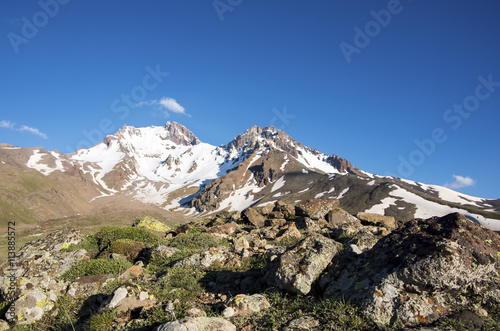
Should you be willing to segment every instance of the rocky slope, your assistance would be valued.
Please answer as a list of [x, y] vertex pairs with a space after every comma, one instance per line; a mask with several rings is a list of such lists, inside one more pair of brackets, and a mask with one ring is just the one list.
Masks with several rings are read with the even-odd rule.
[[29, 323], [33, 329], [122, 330], [236, 330], [338, 330], [417, 329], [436, 330], [461, 329], [465, 330], [496, 329], [500, 327], [500, 279], [497, 271], [500, 266], [500, 235], [479, 225], [460, 214], [455, 213], [439, 218], [412, 220], [396, 228], [396, 219], [378, 214], [360, 214], [359, 219], [338, 207], [340, 201], [333, 199], [305, 201], [292, 205], [279, 201], [259, 209], [219, 213], [216, 217], [204, 219], [172, 229], [152, 218], [145, 218], [131, 227], [105, 227], [85, 238], [75, 229], [61, 230], [22, 247], [15, 265], [4, 264], [0, 272], [0, 286], [3, 300], [9, 303], [1, 306], [0, 330]]
[[172, 210], [192, 215], [207, 215], [225, 210], [242, 210], [250, 206], [263, 206], [279, 199], [289, 203], [312, 198], [337, 198], [345, 210], [352, 214], [360, 212], [374, 212], [394, 217], [402, 222], [417, 218], [426, 218], [459, 212], [492, 229], [500, 230], [500, 200], [477, 198], [434, 185], [428, 185], [397, 178], [373, 175], [354, 167], [350, 162], [335, 155], [326, 155], [299, 143], [284, 132], [272, 127], [264, 128], [254, 126], [225, 145], [215, 146], [201, 142], [190, 130], [175, 122], [168, 122], [165, 126], [140, 128], [125, 126], [96, 146], [68, 155], [39, 148], [29, 149], [4, 145], [0, 146], [0, 168], [3, 181], [0, 185], [0, 204], [12, 212], [2, 218], [26, 218], [34, 220], [62, 217], [86, 212], [97, 200], [127, 196], [147, 204], [153, 204], [165, 210]]

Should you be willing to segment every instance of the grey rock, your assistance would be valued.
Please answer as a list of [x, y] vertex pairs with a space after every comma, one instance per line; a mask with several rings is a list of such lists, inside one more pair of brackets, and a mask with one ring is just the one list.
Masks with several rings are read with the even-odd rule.
[[328, 265], [337, 252], [340, 244], [332, 240], [318, 234], [313, 233], [295, 245], [291, 246], [282, 254], [267, 264], [263, 270], [264, 280], [268, 285], [277, 287], [292, 292], [305, 295], [310, 292], [312, 283], [316, 280], [321, 273]]
[[226, 320], [221, 318], [197, 317], [195, 318], [189, 318], [178, 321], [170, 322], [159, 326], [154, 329], [156, 331], [236, 331], [236, 326]]

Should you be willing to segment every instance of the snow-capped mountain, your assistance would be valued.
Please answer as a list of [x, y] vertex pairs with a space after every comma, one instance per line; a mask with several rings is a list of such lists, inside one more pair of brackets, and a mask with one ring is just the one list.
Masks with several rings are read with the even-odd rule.
[[29, 171], [35, 171], [56, 182], [64, 181], [71, 182], [77, 196], [80, 185], [86, 192], [78, 197], [91, 203], [99, 199], [124, 196], [167, 209], [194, 215], [202, 215], [224, 210], [241, 210], [250, 206], [262, 206], [278, 200], [293, 202], [313, 198], [338, 198], [341, 202], [341, 206], [352, 214], [362, 211], [374, 212], [394, 216], [400, 221], [444, 215], [454, 211], [460, 212], [495, 230], [500, 230], [500, 200], [472, 197], [440, 186], [423, 184], [392, 177], [377, 176], [363, 171], [353, 166], [350, 162], [335, 155], [327, 155], [301, 144], [282, 131], [272, 127], [262, 128], [254, 126], [225, 145], [215, 146], [202, 142], [188, 129], [176, 122], [168, 123], [164, 126], [139, 128], [125, 126], [96, 146], [79, 150], [73, 154], [64, 154], [39, 148], [31, 149], [0, 145], [0, 167], [15, 165]]

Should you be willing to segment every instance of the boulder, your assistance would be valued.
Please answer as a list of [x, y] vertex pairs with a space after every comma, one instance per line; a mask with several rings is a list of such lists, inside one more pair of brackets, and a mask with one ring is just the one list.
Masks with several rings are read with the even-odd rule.
[[242, 212], [242, 216], [244, 220], [250, 223], [256, 227], [263, 227], [265, 224], [265, 217], [258, 212], [258, 211], [253, 208], [249, 207]]
[[168, 258], [174, 255], [179, 249], [172, 247], [171, 247], [164, 245], [160, 245], [151, 251], [151, 258]]
[[237, 224], [235, 222], [231, 222], [222, 225], [216, 226], [209, 228], [206, 232], [211, 234], [224, 235], [231, 235], [235, 232], [237, 228]]
[[324, 219], [327, 214], [332, 210], [338, 207], [340, 201], [336, 199], [316, 199], [314, 200], [308, 200], [301, 202], [295, 206], [295, 214], [298, 216], [308, 217], [315, 220]]
[[394, 229], [397, 227], [396, 220], [391, 216], [386, 216], [378, 214], [373, 213], [369, 213], [359, 212], [357, 215], [357, 217], [361, 222], [364, 225], [381, 226], [390, 229]]
[[154, 331], [236, 331], [236, 326], [230, 322], [222, 318], [197, 317], [195, 318], [187, 318], [180, 321], [176, 321], [167, 323], [159, 326], [154, 329]]
[[308, 294], [311, 289], [311, 285], [328, 265], [337, 252], [340, 244], [319, 234], [313, 233], [303, 240], [287, 249], [283, 254], [269, 262], [263, 270], [263, 279], [268, 285], [277, 287], [292, 292], [304, 295]]
[[344, 210], [338, 207], [328, 212], [326, 216], [326, 219], [330, 225], [338, 227], [339, 226], [351, 225], [354, 226], [361, 226], [361, 223], [358, 218], [355, 217]]
[[295, 215], [295, 208], [294, 206], [278, 200], [278, 201], [275, 202], [274, 206], [273, 211], [280, 212], [284, 215], [285, 218], [293, 218]]
[[300, 229], [304, 230], [308, 232], [320, 232], [322, 228], [322, 226], [318, 220], [313, 220], [307, 217], [300, 217], [302, 218], [298, 218], [294, 219], [294, 222], [297, 228]]
[[133, 277], [136, 277], [142, 274], [143, 273], [142, 262], [141, 264], [132, 266], [121, 273], [118, 277], [118, 279], [123, 280], [128, 280]]
[[206, 251], [199, 253], [193, 255], [187, 258], [182, 260], [175, 263], [173, 267], [191, 267], [196, 266], [208, 268], [214, 263], [218, 262], [223, 265], [232, 266], [240, 266], [241, 261], [239, 257], [235, 253], [229, 252], [229, 248], [222, 246], [220, 247], [213, 247]]
[[320, 283], [324, 289], [324, 297], [340, 295], [361, 305], [363, 313], [379, 325], [395, 327], [409, 327], [432, 322], [454, 311], [464, 307], [475, 307], [487, 310], [500, 305], [500, 277], [497, 271], [500, 267], [500, 235], [473, 222], [462, 215], [454, 213], [440, 218], [410, 221], [381, 239], [369, 250], [359, 255], [355, 263], [349, 263], [336, 274], [336, 270], [329, 270]]
[[274, 205], [272, 204], [268, 204], [266, 205], [260, 209], [261, 214], [266, 215], [267, 215], [273, 211]]
[[256, 313], [271, 306], [265, 296], [259, 294], [249, 295], [242, 294], [238, 294], [229, 301], [223, 313], [224, 317], [230, 317], [238, 315], [247, 315], [251, 314]]
[[67, 293], [72, 297], [76, 299], [80, 299], [88, 297], [92, 295], [98, 294], [106, 283], [114, 279], [113, 274], [107, 275], [99, 275], [85, 276], [78, 279], [69, 285]]
[[293, 320], [282, 330], [285, 331], [299, 331], [314, 330], [318, 327], [320, 323], [316, 320], [313, 318], [308, 316], [304, 316]]
[[280, 230], [276, 237], [276, 240], [279, 241], [284, 240], [282, 239], [290, 237], [293, 238], [300, 238], [303, 236], [297, 228], [294, 222], [290, 222], [292, 223], [283, 226]]

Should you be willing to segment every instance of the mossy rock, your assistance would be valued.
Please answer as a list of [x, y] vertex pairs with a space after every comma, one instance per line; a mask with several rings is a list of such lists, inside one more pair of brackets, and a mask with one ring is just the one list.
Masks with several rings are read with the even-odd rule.
[[142, 242], [130, 239], [119, 239], [111, 243], [109, 250], [110, 253], [114, 253], [124, 255], [130, 260], [136, 259], [139, 254], [145, 247], [145, 246]]
[[152, 231], [159, 232], [167, 232], [173, 230], [161, 222], [151, 217], [147, 216], [141, 219], [134, 224], [135, 227], [144, 228]]

